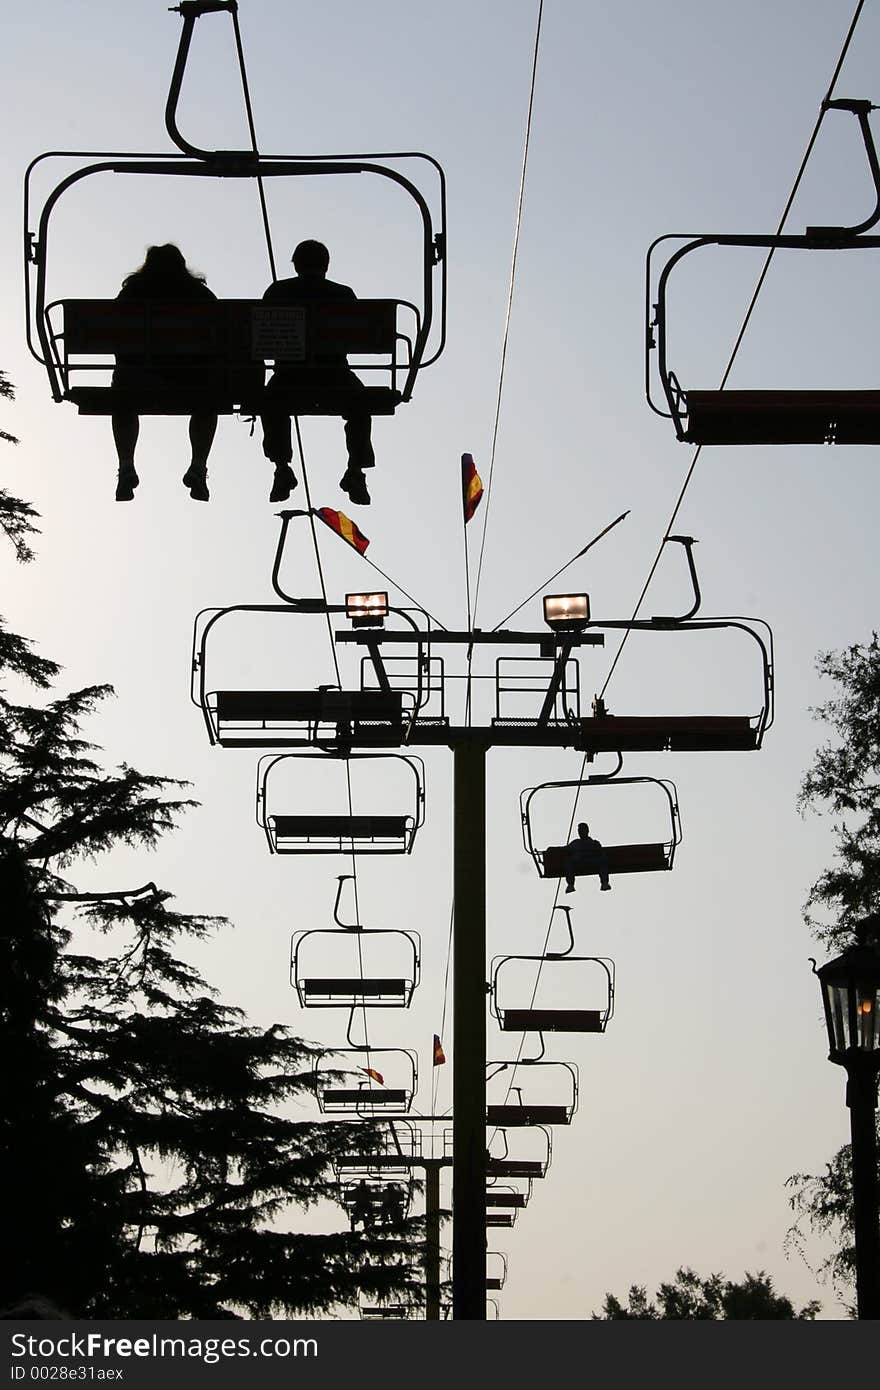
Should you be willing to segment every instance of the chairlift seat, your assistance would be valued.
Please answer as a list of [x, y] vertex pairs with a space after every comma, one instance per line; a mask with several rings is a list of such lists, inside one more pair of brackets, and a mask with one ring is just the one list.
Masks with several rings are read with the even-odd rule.
[[275, 747], [316, 742], [319, 725], [350, 725], [360, 744], [368, 742], [373, 735], [377, 742], [387, 743], [390, 736], [396, 744], [402, 738], [403, 718], [402, 691], [359, 690], [253, 691], [236, 690], [212, 692], [205, 699], [206, 713], [214, 725], [217, 742], [226, 747]]
[[275, 853], [346, 853], [353, 847], [362, 853], [377, 852], [405, 852], [410, 840], [413, 826], [412, 816], [402, 815], [365, 815], [343, 816], [321, 815], [277, 815], [267, 817], [267, 825]]
[[[334, 370], [347, 374], [346, 353], [385, 357], [380, 369], [393, 373], [397, 343], [397, 300], [310, 301], [299, 305], [269, 305], [249, 300], [180, 301], [64, 300], [61, 373], [65, 397], [76, 404], [81, 414], [105, 415], [128, 410], [140, 415], [178, 415], [206, 411], [219, 414], [259, 413], [266, 405], [290, 415], [392, 415], [403, 395], [392, 386], [366, 386], [358, 379], [332, 381]], [[95, 369], [97, 362], [76, 363], [75, 356], [116, 358], [127, 370], [163, 375], [168, 380], [134, 385], [70, 385], [70, 371]], [[263, 383], [267, 360], [291, 375], [266, 388]], [[201, 389], [195, 384], [209, 367], [217, 380], [211, 389]]]
[[486, 1168], [487, 1176], [503, 1178], [544, 1178], [547, 1164], [538, 1160], [504, 1159], [491, 1157], [487, 1159]]
[[581, 729], [580, 750], [587, 752], [670, 751], [726, 751], [753, 750], [759, 746], [759, 733], [749, 716], [628, 716], [605, 715], [584, 718], [580, 721]]
[[564, 1105], [490, 1104], [487, 1108], [487, 1125], [505, 1127], [521, 1127], [537, 1125], [569, 1124], [573, 1113], [571, 1108]]
[[503, 1279], [498, 1276], [487, 1276], [486, 1281], [486, 1286], [487, 1290], [500, 1290], [503, 1286]]
[[299, 983], [299, 990], [305, 1005], [318, 1001], [334, 1001], [354, 1006], [362, 1000], [376, 1002], [392, 1000], [404, 1004], [411, 996], [413, 985], [411, 980], [396, 978], [314, 978], [304, 978]]
[[489, 1189], [486, 1194], [486, 1205], [492, 1207], [508, 1206], [518, 1208], [525, 1208], [527, 1204], [526, 1194], [522, 1192], [499, 1192]]
[[322, 1103], [327, 1106], [360, 1108], [367, 1107], [373, 1109], [408, 1106], [411, 1096], [405, 1089], [385, 1088], [378, 1090], [363, 1088], [326, 1088], [321, 1093]]
[[[665, 844], [605, 845], [608, 873], [615, 874], [665, 870], [669, 868], [669, 855]], [[579, 866], [572, 871], [568, 866], [565, 846], [550, 846], [544, 851], [542, 861], [542, 878], [561, 878], [571, 873], [574, 877], [597, 876], [600, 872], [599, 865]]]
[[514, 1224], [514, 1216], [510, 1213], [487, 1213], [486, 1218], [486, 1224], [487, 1228], [498, 1227], [512, 1227]]
[[602, 1011], [591, 1009], [559, 1009], [507, 1008], [499, 1011], [500, 1027], [506, 1031], [573, 1032], [603, 1032], [605, 1024], [605, 1016]]
[[807, 391], [759, 390], [689, 391], [685, 393], [687, 424], [683, 439], [694, 444], [875, 444], [880, 443], [880, 390]]

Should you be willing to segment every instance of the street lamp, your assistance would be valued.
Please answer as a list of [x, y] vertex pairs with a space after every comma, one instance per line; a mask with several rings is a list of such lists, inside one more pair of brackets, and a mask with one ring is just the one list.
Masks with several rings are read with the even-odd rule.
[[880, 1203], [878, 1199], [876, 1121], [877, 1094], [880, 1071], [880, 916], [873, 916], [856, 927], [856, 941], [837, 958], [815, 971], [820, 981], [829, 1043], [829, 1060], [847, 1069], [846, 1103], [851, 1115], [853, 1204], [856, 1263], [857, 1313], [859, 1319], [880, 1319]]

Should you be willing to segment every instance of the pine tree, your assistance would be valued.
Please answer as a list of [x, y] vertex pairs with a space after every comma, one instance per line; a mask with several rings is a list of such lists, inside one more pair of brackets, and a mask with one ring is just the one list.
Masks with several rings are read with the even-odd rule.
[[[182, 795], [181, 784], [124, 766], [107, 771], [81, 729], [112, 690], [101, 684], [31, 705], [8, 698], [9, 683], [51, 691], [59, 668], [0, 623], [0, 983], [0, 1044], [4, 1061], [0, 1083], [0, 1188], [5, 1200], [0, 1306], [39, 1293], [78, 1318], [206, 1318], [235, 1312], [256, 1317], [312, 1315], [359, 1297], [419, 1299], [420, 1222], [406, 1220], [372, 1231], [311, 1235], [292, 1229], [291, 1211], [337, 1196], [331, 1161], [341, 1154], [367, 1151], [379, 1141], [372, 1125], [291, 1119], [292, 1103], [312, 1093], [314, 1051], [282, 1026], [254, 1027], [175, 954], [177, 942], [223, 929], [223, 920], [179, 913], [156, 887], [94, 899], [78, 893], [68, 876], [120, 844], [150, 848], [192, 803]], [[20, 561], [29, 561], [36, 514], [27, 504], [0, 490], [0, 522]], [[75, 950], [80, 916], [108, 941], [106, 955]], [[11, 396], [10, 384], [0, 376], [0, 395]]]

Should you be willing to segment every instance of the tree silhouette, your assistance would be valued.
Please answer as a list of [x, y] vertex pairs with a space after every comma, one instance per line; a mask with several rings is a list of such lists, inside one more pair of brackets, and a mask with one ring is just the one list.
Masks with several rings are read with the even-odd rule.
[[[257, 1317], [314, 1313], [365, 1295], [418, 1299], [419, 1221], [360, 1233], [302, 1234], [291, 1228], [291, 1211], [337, 1195], [331, 1163], [337, 1155], [367, 1151], [379, 1141], [372, 1125], [293, 1118], [294, 1106], [313, 1093], [314, 1050], [279, 1025], [253, 1027], [174, 952], [180, 939], [201, 938], [223, 926], [223, 920], [176, 912], [155, 886], [90, 901], [67, 879], [70, 872], [121, 844], [149, 849], [190, 804], [175, 781], [124, 766], [107, 771], [81, 728], [112, 690], [100, 684], [32, 705], [11, 700], [8, 685], [50, 691], [59, 668], [0, 624], [0, 1044], [4, 1061], [0, 1083], [0, 1188], [5, 1198], [0, 1306], [37, 1294], [83, 1318], [208, 1318], [236, 1312]], [[29, 560], [36, 513], [26, 504], [0, 491], [0, 521], [21, 560]], [[2, 377], [0, 395], [12, 394]]]
[[[802, 812], [832, 813], [836, 860], [813, 885], [804, 908], [804, 919], [816, 939], [839, 951], [852, 942], [856, 924], [880, 907], [880, 646], [876, 632], [869, 643], [819, 655], [816, 669], [837, 684], [836, 695], [811, 712], [829, 724], [837, 738], [822, 745], [804, 778], [797, 803]], [[793, 1174], [786, 1183], [792, 1190], [790, 1205], [798, 1216], [787, 1234], [786, 1246], [805, 1256], [806, 1227], [835, 1239], [838, 1247], [819, 1264], [819, 1274], [828, 1276], [854, 1316], [855, 1272], [851, 1146], [844, 1145], [820, 1175]]]
[[740, 1283], [728, 1280], [720, 1273], [703, 1278], [687, 1267], [678, 1269], [674, 1282], [661, 1284], [652, 1302], [643, 1286], [631, 1286], [625, 1306], [611, 1293], [606, 1294], [601, 1313], [593, 1314], [593, 1320], [748, 1320], [771, 1319], [814, 1320], [821, 1306], [812, 1301], [797, 1313], [789, 1299], [776, 1293], [770, 1276], [761, 1271], [755, 1274], [747, 1273]]

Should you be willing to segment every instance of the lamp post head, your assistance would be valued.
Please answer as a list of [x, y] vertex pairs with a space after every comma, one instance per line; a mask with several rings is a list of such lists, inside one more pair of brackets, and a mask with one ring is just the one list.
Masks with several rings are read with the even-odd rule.
[[821, 986], [829, 1044], [829, 1060], [850, 1070], [856, 1067], [877, 1074], [880, 1070], [880, 942], [877, 935], [878, 917], [872, 917], [859, 924], [854, 941], [837, 957], [816, 970]]

